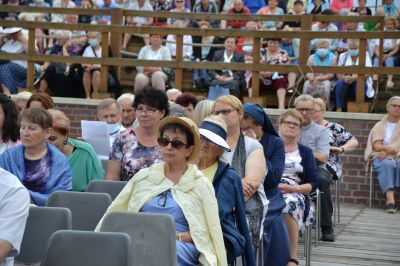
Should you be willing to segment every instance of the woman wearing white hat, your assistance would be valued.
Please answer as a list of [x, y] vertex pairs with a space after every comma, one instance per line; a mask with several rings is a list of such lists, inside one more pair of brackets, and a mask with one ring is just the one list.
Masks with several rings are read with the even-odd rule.
[[[18, 88], [24, 88], [26, 85], [26, 76], [27, 62], [25, 61], [14, 60], [10, 61], [0, 60], [0, 83], [5, 93], [10, 93], [14, 94], [18, 92]], [[1, 52], [18, 54], [25, 53], [28, 49], [28, 39], [24, 36], [22, 32], [22, 28], [13, 27], [9, 28], [5, 28], [0, 36], [0, 48]]]
[[244, 196], [242, 186], [241, 179], [237, 173], [232, 167], [220, 160], [220, 157], [225, 150], [229, 151], [231, 150], [226, 141], [227, 133], [227, 127], [225, 122], [220, 116], [211, 116], [204, 119], [199, 130], [201, 143], [200, 148], [199, 159], [197, 166], [203, 173], [213, 184], [219, 208], [219, 214], [227, 255], [228, 264], [233, 265], [236, 257], [242, 256], [243, 265], [255, 265], [252, 243], [247, 224], [246, 218]]
[[[116, 211], [160, 213], [172, 215], [175, 220], [176, 230], [176, 248], [178, 265], [214, 265], [223, 266], [227, 265], [226, 254], [218, 212], [218, 207], [213, 187], [203, 174], [191, 162], [197, 159], [200, 148], [199, 130], [195, 123], [188, 118], [167, 117], [160, 121], [158, 142], [160, 146], [164, 162], [155, 164], [136, 173], [108, 209], [106, 213]], [[101, 221], [97, 228], [101, 228]]]

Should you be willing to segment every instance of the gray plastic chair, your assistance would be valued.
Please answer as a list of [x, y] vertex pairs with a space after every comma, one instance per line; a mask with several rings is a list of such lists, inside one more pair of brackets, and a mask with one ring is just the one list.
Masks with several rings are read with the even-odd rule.
[[124, 233], [113, 233], [61, 230], [53, 234], [50, 239], [46, 256], [41, 266], [132, 266], [132, 247], [130, 237]]
[[93, 231], [112, 201], [111, 196], [106, 193], [75, 192], [67, 191], [56, 191], [50, 195], [47, 206], [54, 207], [62, 207], [69, 208], [72, 213], [72, 230], [82, 230]]
[[131, 237], [133, 250], [133, 265], [136, 266], [177, 266], [176, 243], [176, 238], [175, 223], [172, 217], [168, 215], [141, 213], [112, 212], [107, 214], [103, 221], [100, 231], [111, 232], [122, 232], [126, 233]]
[[29, 210], [29, 215], [27, 220], [19, 255], [15, 259], [16, 261], [27, 264], [40, 263], [45, 255], [48, 240], [52, 234], [58, 230], [68, 229], [72, 229], [72, 215], [70, 210], [66, 208], [52, 207], [40, 207], [32, 206]]
[[125, 186], [127, 183], [127, 181], [122, 181], [102, 180], [92, 180], [88, 185], [86, 189], [87, 192], [102, 193], [107, 193], [111, 196], [112, 200], [114, 200]]

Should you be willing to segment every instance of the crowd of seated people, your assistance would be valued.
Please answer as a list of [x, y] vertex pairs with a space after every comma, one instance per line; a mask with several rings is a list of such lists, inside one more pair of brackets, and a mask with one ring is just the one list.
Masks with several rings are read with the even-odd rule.
[[[321, 14], [330, 15], [345, 14], [349, 16], [372, 15], [371, 11], [362, 0], [356, 8], [351, 0], [337, 0], [330, 3], [324, 0], [260, 1], [245, 1], [241, 0], [227, 1], [204, 0], [190, 1], [179, 0], [135, 1], [111, 0], [99, 1], [93, 0], [85, 1], [60, 0], [43, 2], [43, 0], [27, 1], [4, 1], [4, 4], [46, 6], [72, 8], [76, 7], [105, 9], [124, 8], [128, 10], [209, 13], [276, 15], [293, 14]], [[350, 49], [348, 45], [359, 46], [354, 40], [338, 39], [320, 40], [312, 39], [311, 44], [311, 53], [307, 63], [311, 71], [303, 76], [306, 82], [302, 88], [297, 88], [299, 92], [323, 98], [329, 110], [346, 111], [346, 102], [355, 97], [357, 75], [342, 75], [313, 73], [313, 66], [345, 66], [358, 64], [357, 48]], [[40, 74], [40, 91], [56, 96], [93, 98], [98, 96], [100, 85], [100, 71], [101, 65], [52, 63], [46, 63], [35, 68]], [[227, 43], [230, 38], [218, 38], [218, 36], [187, 36], [183, 38], [183, 61], [243, 62], [235, 60], [244, 56], [244, 61], [251, 64], [254, 51], [251, 37], [233, 39], [236, 52], [231, 60]], [[124, 24], [128, 27], [152, 26], [189, 27], [208, 29], [215, 28], [261, 30], [291, 30], [300, 28], [301, 22], [269, 21], [248, 21], [192, 19], [166, 19], [134, 16], [124, 18]], [[37, 42], [37, 51], [64, 56], [73, 56], [101, 57], [101, 34], [93, 32], [49, 30], [41, 34], [50, 34], [48, 40], [39, 42], [39, 35]], [[193, 87], [200, 89], [209, 89], [217, 84], [241, 99], [245, 96], [252, 97], [251, 69], [243, 75], [242, 71], [224, 71], [223, 75], [215, 75], [216, 71], [201, 69], [189, 69], [193, 74]], [[277, 39], [262, 40], [261, 55], [261, 63], [295, 65], [299, 64], [299, 39]], [[176, 55], [176, 37], [170, 34], [165, 36], [153, 34], [152, 36], [144, 35], [144, 45], [139, 54], [140, 60], [172, 60]], [[287, 91], [292, 93], [298, 76], [294, 73], [260, 72], [259, 90], [263, 92], [269, 90], [276, 91], [279, 109], [285, 109]], [[174, 73], [173, 69], [156, 67], [139, 67], [134, 82], [134, 91], [138, 92], [148, 84], [163, 91], [173, 87]], [[0, 13], [6, 19], [47, 21], [69, 23], [109, 24], [112, 16], [104, 15], [83, 17], [71, 14], [24, 14]], [[26, 86], [26, 63], [18, 60], [0, 64], [0, 82], [3, 88], [13, 93]], [[26, 31], [15, 28], [3, 29], [1, 40], [1, 51], [16, 53], [27, 52]], [[319, 31], [356, 31], [377, 29], [377, 25], [370, 25], [366, 23], [339, 23], [314, 21], [310, 30]], [[400, 65], [399, 54], [400, 41], [396, 39], [383, 39], [383, 66], [392, 67]], [[375, 12], [385, 16], [384, 31], [396, 31], [398, 27], [398, 7], [390, 0]], [[378, 66], [380, 53], [379, 40], [368, 40], [366, 66]], [[120, 95], [119, 82], [110, 66], [107, 91]], [[375, 94], [372, 81], [379, 80], [377, 76], [366, 76], [365, 97], [372, 98]], [[123, 35], [122, 49], [128, 49], [130, 34]], [[387, 75], [386, 88], [394, 88], [393, 75]], [[67, 90], [65, 84], [74, 89]], [[15, 75], [7, 75], [11, 70]]]
[[[295, 108], [284, 111], [278, 121], [277, 131], [262, 107], [249, 103], [242, 105], [240, 99], [232, 95], [219, 96], [216, 101], [204, 100], [198, 102], [194, 96], [187, 93], [178, 96], [175, 101], [186, 108], [181, 114], [174, 113], [166, 93], [161, 90], [147, 86], [134, 96], [130, 94], [123, 94], [118, 100], [106, 99], [99, 103], [98, 120], [106, 122], [110, 135], [111, 150], [106, 170], [102, 165], [93, 147], [89, 144], [69, 137], [71, 124], [67, 114], [57, 109], [48, 94], [34, 93], [26, 103], [26, 109], [19, 114], [15, 103], [7, 96], [0, 93], [0, 114], [4, 112], [4, 122], [0, 127], [2, 134], [0, 166], [12, 174], [28, 190], [32, 204], [45, 205], [49, 195], [56, 190], [84, 191], [90, 181], [96, 179], [123, 180], [129, 183], [106, 211], [151, 212], [172, 214], [176, 224], [178, 265], [205, 263], [212, 265], [232, 265], [238, 256], [249, 265], [253, 265], [259, 251], [263, 247], [263, 265], [298, 265], [297, 248], [299, 236], [312, 221], [313, 213], [307, 195], [318, 187], [323, 193], [321, 201], [322, 241], [335, 241], [332, 225], [332, 205], [329, 187], [331, 180], [339, 178], [342, 174], [341, 154], [353, 151], [359, 146], [357, 140], [343, 126], [323, 119], [326, 108], [324, 99], [315, 99], [310, 95], [299, 96], [295, 102]], [[388, 115], [371, 130], [365, 157], [377, 171], [381, 187], [386, 196], [388, 213], [395, 213], [394, 189], [399, 187], [399, 169], [392, 162], [398, 162], [398, 127], [400, 104], [396, 95], [387, 104]], [[198, 204], [195, 213], [188, 209], [188, 204]], [[349, 49], [354, 49], [350, 41]]]

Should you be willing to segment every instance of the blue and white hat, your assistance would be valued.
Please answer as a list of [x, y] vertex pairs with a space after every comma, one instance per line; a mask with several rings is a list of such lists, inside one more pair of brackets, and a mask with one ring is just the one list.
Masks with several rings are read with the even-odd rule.
[[227, 132], [219, 125], [210, 121], [204, 121], [201, 125], [199, 129], [200, 135], [206, 138], [210, 141], [219, 146], [223, 148], [230, 153], [231, 149], [229, 146], [226, 141], [227, 136]]

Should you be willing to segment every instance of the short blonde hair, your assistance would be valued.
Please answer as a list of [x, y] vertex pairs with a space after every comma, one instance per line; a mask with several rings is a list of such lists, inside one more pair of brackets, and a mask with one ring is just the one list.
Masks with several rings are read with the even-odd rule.
[[57, 129], [63, 129], [61, 133], [65, 132], [65, 131], [69, 132], [70, 128], [70, 120], [65, 114], [65, 113], [60, 110], [54, 109], [48, 109], [47, 111], [49, 112], [52, 117], [53, 129], [56, 131], [61, 131]]
[[284, 119], [290, 116], [294, 117], [296, 119], [301, 123], [299, 124], [303, 124], [304, 119], [301, 113], [294, 109], [286, 109], [280, 116], [278, 121], [280, 125]]
[[216, 103], [220, 102], [223, 103], [227, 104], [231, 106], [239, 112], [239, 114], [243, 114], [243, 105], [241, 101], [236, 97], [232, 95], [224, 95], [222, 96], [221, 96], [216, 99]]
[[389, 16], [385, 17], [384, 22], [385, 27], [388, 22], [392, 22], [394, 23], [394, 27], [397, 28], [398, 28], [399, 24], [397, 17], [392, 15], [393, 16]]
[[325, 112], [326, 110], [326, 105], [323, 99], [321, 98], [315, 98], [314, 100], [314, 104], [318, 105], [319, 107], [320, 105], [321, 110]]
[[224, 129], [225, 132], [227, 132], [227, 126], [225, 120], [220, 116], [212, 115], [207, 117], [202, 121], [205, 122], [210, 122], [215, 124], [219, 126]]
[[206, 100], [208, 99], [200, 101], [196, 105], [193, 114], [193, 120], [199, 127], [203, 121], [205, 117], [207, 117], [212, 114], [215, 104], [215, 102], [211, 100]]
[[14, 101], [23, 100], [27, 100], [25, 101], [29, 100], [29, 99], [33, 94], [31, 92], [27, 91], [23, 91], [21, 92], [20, 92], [14, 96], [13, 97]]

